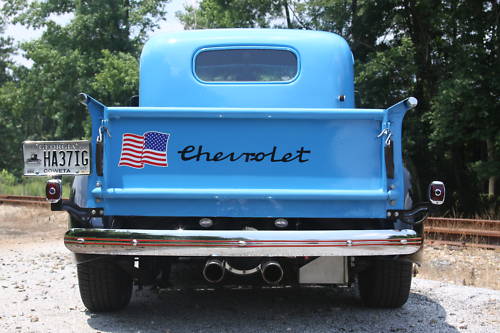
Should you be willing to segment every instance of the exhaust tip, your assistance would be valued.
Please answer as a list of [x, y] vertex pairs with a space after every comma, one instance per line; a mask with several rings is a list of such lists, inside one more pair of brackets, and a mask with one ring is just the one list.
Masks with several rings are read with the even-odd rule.
[[223, 261], [216, 259], [211, 259], [207, 261], [203, 270], [203, 275], [206, 281], [210, 282], [211, 283], [217, 283], [223, 280], [225, 272], [224, 263]]
[[267, 283], [272, 285], [276, 285], [277, 284], [282, 280], [284, 272], [280, 264], [276, 261], [270, 261], [263, 263], [261, 266], [261, 272], [263, 280]]

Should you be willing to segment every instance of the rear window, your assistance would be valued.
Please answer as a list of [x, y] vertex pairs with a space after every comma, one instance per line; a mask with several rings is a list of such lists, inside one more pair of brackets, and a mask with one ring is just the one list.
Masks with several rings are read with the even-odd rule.
[[296, 54], [288, 50], [276, 49], [219, 49], [217, 50], [208, 50], [200, 52], [196, 57], [195, 62], [195, 73], [200, 80], [210, 82], [282, 82], [291, 81], [297, 75], [298, 67]]

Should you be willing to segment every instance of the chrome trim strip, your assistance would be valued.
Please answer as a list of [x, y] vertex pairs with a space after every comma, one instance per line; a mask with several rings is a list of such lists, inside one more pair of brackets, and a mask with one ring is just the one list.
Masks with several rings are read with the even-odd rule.
[[80, 253], [116, 255], [196, 256], [330, 256], [406, 255], [417, 252], [422, 244], [422, 238], [413, 230], [320, 230], [306, 231], [285, 230], [281, 231], [227, 230], [155, 230], [133, 229], [96, 229], [72, 228], [66, 234], [64, 240], [66, 246], [71, 252]]

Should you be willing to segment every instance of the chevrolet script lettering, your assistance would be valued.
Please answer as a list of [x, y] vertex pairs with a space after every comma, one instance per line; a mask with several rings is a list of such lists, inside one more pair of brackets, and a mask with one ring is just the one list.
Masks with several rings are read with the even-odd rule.
[[261, 162], [265, 161], [272, 162], [291, 162], [296, 160], [300, 163], [304, 163], [310, 160], [304, 156], [311, 153], [311, 150], [307, 150], [303, 147], [302, 147], [294, 152], [278, 153], [278, 147], [274, 146], [272, 150], [268, 152], [227, 152], [229, 153], [221, 152], [209, 152], [205, 151], [202, 145], [197, 146], [189, 145], [177, 153], [180, 154], [181, 160], [186, 161], [194, 160], [197, 161], [218, 162], [226, 160], [230, 162], [242, 161], [247, 162]]

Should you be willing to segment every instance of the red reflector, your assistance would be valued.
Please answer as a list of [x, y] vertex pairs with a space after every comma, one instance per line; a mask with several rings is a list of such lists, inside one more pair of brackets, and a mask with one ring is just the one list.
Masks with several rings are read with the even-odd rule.
[[445, 197], [445, 186], [443, 182], [439, 181], [433, 181], [429, 186], [429, 199], [432, 204], [440, 205], [444, 203]]
[[46, 188], [46, 196], [47, 200], [51, 203], [56, 203], [61, 200], [62, 194], [62, 181], [59, 179], [52, 179], [47, 181]]

